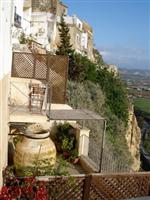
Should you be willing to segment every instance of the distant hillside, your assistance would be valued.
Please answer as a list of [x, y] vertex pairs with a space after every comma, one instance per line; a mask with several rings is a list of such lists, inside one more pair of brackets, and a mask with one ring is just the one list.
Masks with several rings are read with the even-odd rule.
[[145, 80], [149, 80], [150, 78], [150, 70], [144, 69], [146, 70], [138, 69], [119, 69], [120, 73], [122, 78], [126, 80], [129, 79], [136, 81], [137, 80], [143, 80], [141, 79]]

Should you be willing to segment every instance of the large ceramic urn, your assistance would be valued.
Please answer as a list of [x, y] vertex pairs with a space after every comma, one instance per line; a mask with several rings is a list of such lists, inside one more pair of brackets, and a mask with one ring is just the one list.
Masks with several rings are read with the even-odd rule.
[[20, 141], [17, 143], [15, 151], [14, 159], [14, 163], [16, 170], [17, 175], [21, 176], [25, 174], [22, 173], [22, 169], [33, 167], [33, 169], [37, 167], [43, 167], [49, 165], [49, 167], [53, 167], [55, 165], [56, 159], [56, 150], [55, 145], [49, 136], [50, 132], [47, 131], [42, 129], [42, 127], [38, 124], [34, 124], [36, 125], [30, 125], [25, 131], [21, 137]]

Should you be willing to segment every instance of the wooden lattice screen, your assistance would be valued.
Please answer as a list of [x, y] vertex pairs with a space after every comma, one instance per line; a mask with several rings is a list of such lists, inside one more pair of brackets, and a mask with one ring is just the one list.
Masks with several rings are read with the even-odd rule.
[[52, 103], [65, 103], [66, 95], [66, 84], [67, 80], [68, 64], [68, 58], [65, 56], [56, 55], [36, 54], [28, 53], [14, 52], [13, 54], [12, 71], [11, 76], [14, 77], [25, 78], [32, 79], [36, 79], [40, 80], [45, 83], [49, 83], [52, 87]]
[[131, 173], [127, 174], [108, 174], [96, 175], [92, 176], [92, 180], [90, 190], [90, 200], [121, 200], [134, 197], [146, 196], [150, 195], [149, 193], [150, 191], [150, 173]]
[[119, 174], [98, 174], [82, 176], [57, 177], [53, 178], [49, 178], [48, 185], [48, 189], [50, 197], [54, 200], [109, 200], [124, 200], [129, 198], [145, 196], [149, 196], [150, 194], [150, 173], [121, 173]]
[[[50, 200], [123, 200], [131, 198], [138, 197], [150, 196], [150, 173], [122, 173], [118, 174], [100, 174], [86, 175], [54, 176], [50, 176], [36, 177], [37, 183], [42, 182], [46, 186], [46, 190]], [[10, 187], [14, 187], [13, 184], [13, 179], [11, 179], [11, 183]], [[5, 176], [5, 182], [8, 181]], [[16, 178], [15, 183], [16, 185]]]
[[76, 178], [69, 176], [71, 177], [58, 177], [53, 179], [49, 179], [49, 183], [48, 190], [50, 195], [49, 195], [51, 199], [56, 200], [81, 200], [83, 199], [83, 195], [84, 181], [85, 180], [84, 177], [76, 177]]

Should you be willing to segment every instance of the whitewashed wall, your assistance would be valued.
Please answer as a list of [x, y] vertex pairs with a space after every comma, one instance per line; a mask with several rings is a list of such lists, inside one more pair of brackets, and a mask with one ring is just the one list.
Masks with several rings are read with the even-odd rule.
[[82, 32], [83, 25], [82, 21], [75, 15], [73, 15], [73, 20], [75, 25], [76, 23], [76, 25]]
[[51, 43], [53, 42], [55, 35], [54, 35], [56, 31], [56, 23], [54, 15], [50, 13], [42, 12], [35, 12], [33, 13], [32, 14], [32, 19], [31, 28], [30, 30], [32, 35], [35, 36], [35, 37], [37, 41], [38, 42], [47, 48], [47, 50], [50, 50], [51, 48]]
[[14, 17], [13, 10], [14, 12], [13, 1], [14, 0], [7, 1], [3, 0], [5, 1], [0, 1], [0, 187], [2, 184], [2, 171], [3, 169], [7, 164], [8, 136], [9, 129], [8, 124], [9, 120], [8, 103], [9, 86], [10, 80], [11, 63], [12, 57], [11, 37], [12, 33], [11, 31], [12, 25], [12, 21]]
[[81, 38], [81, 46], [86, 49], [87, 49], [88, 41], [88, 34], [86, 33], [82, 33]]
[[22, 27], [24, 31], [27, 35], [30, 35], [31, 31], [31, 26], [30, 25], [31, 21], [32, 9], [30, 6], [28, 9], [24, 10], [23, 15]]

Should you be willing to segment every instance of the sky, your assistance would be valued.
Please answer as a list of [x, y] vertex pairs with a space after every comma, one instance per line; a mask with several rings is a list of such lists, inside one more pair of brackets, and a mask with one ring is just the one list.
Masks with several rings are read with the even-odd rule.
[[150, 69], [150, 0], [62, 0], [68, 7], [68, 14], [71, 15], [76, 14], [79, 18], [88, 22], [92, 26], [94, 35], [94, 43], [95, 47], [99, 50], [102, 55], [104, 60], [109, 64], [116, 64], [119, 68], [146, 69]]

